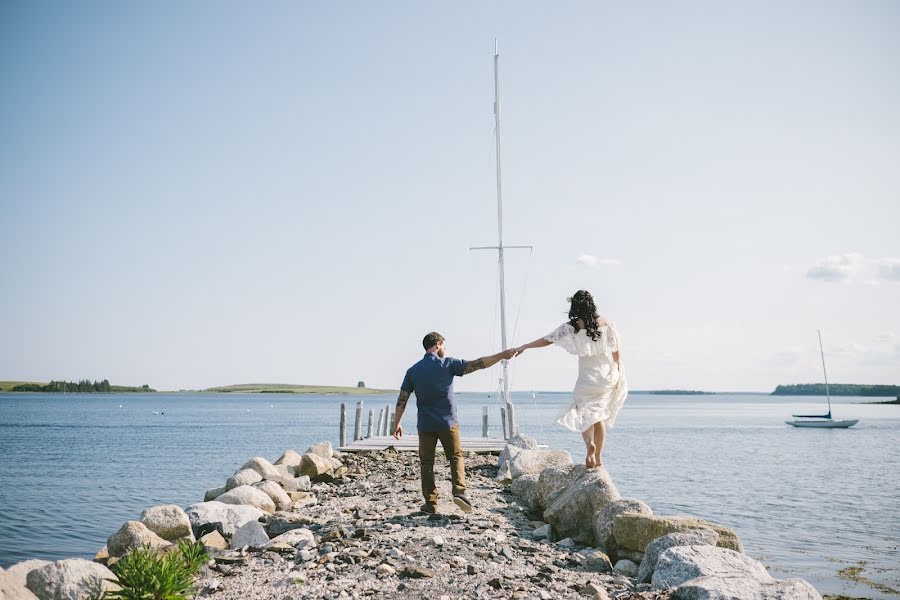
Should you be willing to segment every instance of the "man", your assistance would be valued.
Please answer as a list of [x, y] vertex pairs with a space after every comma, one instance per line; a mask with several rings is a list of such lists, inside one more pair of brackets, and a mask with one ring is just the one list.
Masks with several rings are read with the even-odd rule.
[[466, 486], [463, 457], [453, 387], [453, 376], [461, 376], [492, 366], [501, 360], [508, 360], [516, 356], [516, 350], [512, 349], [471, 361], [445, 357], [444, 337], [433, 331], [424, 337], [423, 344], [427, 354], [406, 372], [396, 406], [395, 428], [392, 435], [398, 440], [402, 435], [401, 419], [410, 395], [415, 391], [418, 414], [417, 421], [422, 491], [426, 503], [420, 509], [427, 513], [436, 513], [439, 494], [436, 489], [434, 477], [434, 464], [436, 445], [439, 440], [450, 463], [453, 499], [454, 503], [467, 513], [471, 512], [472, 504], [466, 495]]

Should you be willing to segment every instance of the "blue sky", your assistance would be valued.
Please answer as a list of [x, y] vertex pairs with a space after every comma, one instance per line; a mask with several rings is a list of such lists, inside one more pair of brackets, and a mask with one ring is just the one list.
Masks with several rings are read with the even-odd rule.
[[[0, 379], [102, 378], [169, 389], [264, 381], [397, 387], [427, 330], [443, 332], [452, 355], [471, 358], [497, 350], [496, 261], [468, 247], [495, 243], [492, 40], [498, 37], [501, 51], [505, 242], [536, 247], [509, 256], [507, 289], [514, 342], [531, 341], [564, 320], [567, 295], [588, 288], [620, 330], [631, 387], [767, 391], [778, 383], [820, 381], [816, 328], [822, 328], [832, 381], [900, 384], [900, 75], [900, 5], [894, 2], [460, 3], [445, 6], [416, 3], [12, 3], [0, 5], [0, 281]], [[570, 390], [576, 374], [576, 362], [558, 349], [529, 352], [513, 364], [514, 389]], [[494, 390], [496, 371], [459, 380], [459, 390]]]

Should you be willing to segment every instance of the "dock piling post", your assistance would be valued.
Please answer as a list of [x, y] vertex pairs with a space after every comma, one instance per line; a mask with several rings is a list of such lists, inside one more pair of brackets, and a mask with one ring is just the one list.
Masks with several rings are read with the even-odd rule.
[[508, 439], [507, 430], [507, 421], [506, 408], [501, 406], [500, 410], [501, 412], [501, 419], [503, 431], [503, 435], [504, 439]]
[[484, 438], [488, 437], [488, 406], [483, 406], [482, 423], [482, 433]]
[[518, 433], [518, 429], [516, 421], [515, 407], [511, 401], [507, 401], [507, 410], [509, 425], [509, 437], [512, 437]]
[[371, 438], [373, 433], [374, 419], [374, 410], [370, 408], [368, 416], [367, 431], [366, 438]]
[[343, 448], [346, 444], [346, 404], [341, 402], [340, 411], [339, 438], [339, 446]]
[[390, 435], [393, 431], [390, 431], [390, 418], [391, 408], [389, 403], [385, 407], [385, 415], [384, 430], [383, 435], [386, 436]]
[[362, 433], [361, 429], [362, 425], [361, 421], [362, 419], [363, 401], [358, 401], [356, 404], [355, 418], [354, 431], [354, 441], [362, 439]]
[[383, 407], [379, 409], [379, 414], [377, 423], [376, 434], [378, 436], [382, 435], [383, 425], [384, 411]]

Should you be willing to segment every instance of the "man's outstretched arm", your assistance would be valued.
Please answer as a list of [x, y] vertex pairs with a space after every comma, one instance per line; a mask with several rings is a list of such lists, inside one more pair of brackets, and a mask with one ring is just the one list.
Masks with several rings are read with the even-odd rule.
[[401, 391], [398, 397], [395, 409], [395, 424], [392, 436], [398, 439], [402, 436], [402, 431], [401, 420], [407, 403], [411, 393], [406, 391]]
[[462, 375], [464, 375], [483, 369], [490, 367], [502, 360], [511, 360], [517, 353], [517, 349], [508, 349], [508, 350], [492, 355], [483, 357], [467, 362]]

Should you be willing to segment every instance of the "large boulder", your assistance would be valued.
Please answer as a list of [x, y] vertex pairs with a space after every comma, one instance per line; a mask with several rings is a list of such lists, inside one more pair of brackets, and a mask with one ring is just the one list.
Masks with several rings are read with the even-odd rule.
[[116, 577], [109, 569], [101, 564], [82, 559], [74, 558], [55, 562], [27, 573], [27, 588], [42, 600], [88, 600], [120, 589], [116, 582]]
[[586, 472], [588, 468], [583, 465], [567, 464], [569, 465], [558, 465], [547, 467], [540, 472], [537, 491], [539, 498], [539, 504], [541, 509], [546, 509], [556, 498], [561, 493], [574, 481]]
[[9, 567], [6, 571], [8, 575], [14, 578], [17, 582], [23, 586], [27, 586], [27, 574], [31, 571], [45, 566], [51, 564], [51, 561], [35, 559], [31, 559], [17, 563]]
[[544, 512], [544, 521], [552, 525], [558, 539], [569, 537], [576, 541], [590, 546], [594, 543], [593, 514], [604, 508], [608, 503], [619, 499], [620, 495], [605, 468], [593, 468], [587, 470], [558, 495]]
[[238, 472], [245, 469], [252, 469], [261, 475], [263, 479], [267, 478], [271, 475], [279, 475], [278, 471], [267, 459], [260, 457], [253, 457], [251, 460], [244, 464]]
[[0, 599], [5, 600], [38, 600], [38, 597], [21, 582], [18, 577], [11, 574], [0, 569]]
[[128, 521], [120, 527], [120, 529], [108, 538], [107, 545], [109, 555], [113, 557], [120, 557], [124, 555], [129, 551], [144, 546], [149, 546], [155, 548], [162, 548], [170, 545], [170, 542], [164, 539], [152, 531], [143, 523], [139, 521]]
[[620, 514], [630, 512], [648, 515], [652, 514], [651, 508], [645, 503], [638, 499], [624, 498], [609, 503], [593, 516], [594, 544], [606, 552], [612, 552], [616, 550], [615, 539], [613, 533], [613, 524], [616, 517]]
[[251, 486], [265, 493], [274, 502], [276, 509], [281, 510], [288, 508], [292, 504], [292, 500], [285, 492], [279, 484], [273, 481], [266, 480], [261, 482], [256, 483]]
[[238, 471], [226, 481], [225, 490], [226, 492], [243, 485], [250, 485], [262, 481], [263, 477], [257, 470], [246, 468]]
[[512, 455], [520, 450], [527, 449], [536, 449], [540, 446], [535, 438], [522, 434], [516, 434], [510, 438], [500, 455], [498, 461], [498, 469], [502, 469], [510, 459]]
[[572, 464], [572, 459], [569, 452], [561, 450], [525, 449], [512, 455], [509, 460], [510, 474], [514, 480], [526, 474], [540, 474], [545, 468], [560, 465], [567, 465]]
[[188, 516], [195, 535], [199, 536], [202, 529], [211, 530], [210, 526], [214, 529], [219, 529], [224, 536], [232, 536], [237, 529], [249, 521], [256, 521], [265, 514], [262, 510], [253, 506], [228, 504], [216, 501], [209, 501], [191, 505], [184, 510]]
[[303, 454], [313, 454], [328, 459], [334, 458], [334, 452], [333, 447], [330, 441], [323, 441], [309, 447]]
[[175, 541], [183, 538], [192, 539], [193, 535], [190, 522], [184, 510], [176, 505], [170, 504], [151, 507], [142, 512], [140, 520], [147, 528], [163, 539], [169, 541]]
[[248, 485], [244, 485], [233, 489], [218, 497], [216, 501], [228, 504], [253, 506], [265, 512], [271, 513], [275, 511], [276, 507], [271, 498], [264, 492], [254, 487]]
[[537, 491], [538, 489], [538, 480], [539, 476], [536, 474], [526, 474], [514, 480], [510, 487], [511, 492], [515, 495], [526, 508], [533, 510], [541, 510], [540, 501]]
[[261, 548], [265, 546], [269, 543], [269, 538], [260, 522], [255, 521], [251, 521], [246, 523], [236, 530], [232, 538], [230, 545], [231, 549], [241, 548], [248, 546], [254, 548]]
[[274, 466], [282, 465], [291, 468], [292, 472], [296, 472], [295, 468], [299, 466], [303, 456], [293, 450], [287, 450], [275, 461]]
[[228, 491], [225, 486], [221, 486], [223, 487], [214, 488], [207, 490], [204, 496], [204, 502], [212, 501], [223, 494]]
[[280, 543], [287, 544], [299, 549], [308, 548], [312, 548], [317, 546], [314, 535], [309, 529], [302, 528], [291, 530], [272, 539], [271, 542], [272, 545]]
[[654, 540], [647, 545], [643, 559], [640, 564], [637, 577], [638, 583], [650, 583], [659, 557], [668, 548], [677, 546], [706, 545], [715, 546], [719, 536], [715, 531], [707, 529], [699, 529], [694, 531], [671, 533]]
[[308, 476], [311, 480], [324, 475], [332, 475], [334, 468], [330, 460], [323, 457], [317, 454], [309, 453], [305, 453], [302, 457], [298, 472], [298, 476]]
[[278, 512], [268, 518], [265, 525], [266, 530], [271, 539], [292, 530], [308, 528], [312, 521], [310, 517], [291, 512]]
[[688, 516], [663, 516], [632, 513], [625, 512], [616, 516], [613, 522], [613, 533], [617, 548], [623, 549], [627, 551], [643, 551], [650, 542], [669, 533], [681, 532], [699, 529], [712, 529], [719, 535], [717, 546], [743, 553], [743, 547], [735, 531], [729, 528], [694, 517]]
[[706, 545], [670, 547], [660, 555], [652, 579], [652, 590], [676, 588], [674, 596], [682, 600], [741, 600], [749, 598], [765, 600], [821, 600], [821, 596], [805, 580], [795, 579], [779, 581], [772, 578], [763, 565], [741, 553], [729, 549]]

